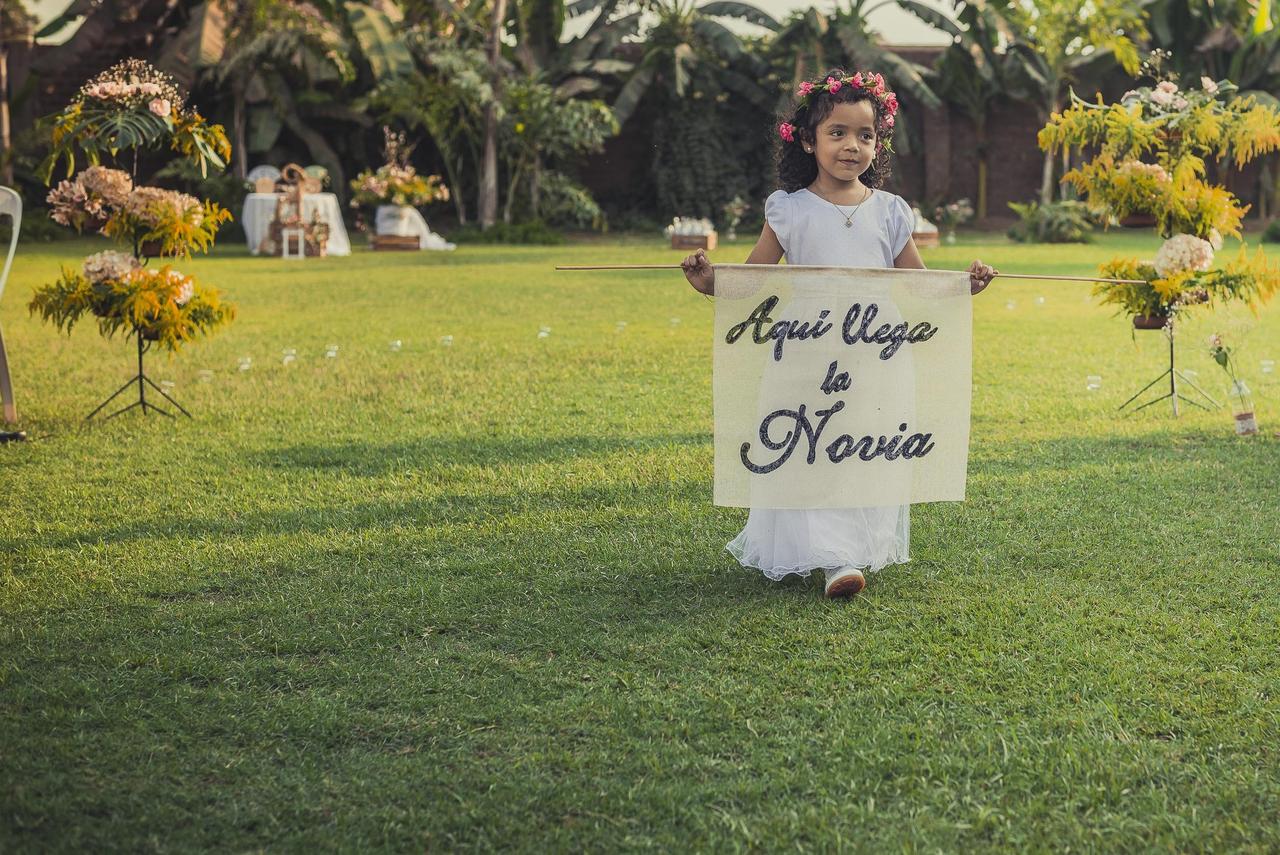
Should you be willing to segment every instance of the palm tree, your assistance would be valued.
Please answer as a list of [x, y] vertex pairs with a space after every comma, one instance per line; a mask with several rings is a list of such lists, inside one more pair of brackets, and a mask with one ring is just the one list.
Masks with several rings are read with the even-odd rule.
[[829, 18], [814, 7], [803, 10], [796, 10], [780, 27], [775, 29], [769, 47], [770, 52], [776, 56], [792, 58], [793, 68], [791, 91], [810, 75], [827, 67], [825, 43], [829, 29]]
[[981, 0], [958, 0], [955, 19], [916, 0], [898, 0], [900, 5], [930, 25], [952, 36], [953, 41], [935, 63], [933, 88], [943, 99], [959, 108], [972, 121], [975, 131], [978, 166], [977, 218], [987, 218], [989, 166], [988, 162], [987, 117], [991, 104], [1015, 91], [1010, 76], [1011, 57], [1002, 48], [1012, 40], [1010, 28], [996, 8]]
[[[1136, 74], [1140, 64], [1137, 42], [1147, 35], [1140, 0], [1100, 0], [1084, 5], [1074, 0], [1009, 0], [1000, 10], [1018, 36], [1010, 48], [1017, 61], [1010, 67], [1010, 75], [1036, 110], [1041, 124], [1047, 124], [1051, 115], [1062, 109], [1067, 87], [1073, 83], [1095, 80], [1118, 63], [1129, 74]], [[1040, 204], [1049, 204], [1053, 198], [1053, 154], [1046, 151], [1043, 164]]]
[[941, 101], [925, 79], [927, 69], [904, 59], [882, 45], [869, 22], [870, 15], [884, 6], [897, 4], [897, 0], [851, 0], [847, 6], [837, 3], [827, 38], [828, 56], [844, 56], [846, 66], [853, 68], [873, 68], [883, 75], [892, 89], [907, 96], [907, 100], [931, 109], [941, 108]]
[[694, 90], [695, 78], [708, 89], [725, 89], [744, 98], [750, 103], [768, 108], [772, 106], [775, 94], [756, 81], [768, 68], [760, 56], [746, 50], [741, 39], [714, 18], [718, 15], [753, 16], [757, 23], [767, 21], [779, 26], [769, 15], [745, 3], [712, 3], [700, 8], [695, 5], [696, 0], [652, 0], [647, 8], [657, 16], [657, 21], [644, 35], [645, 51], [612, 105], [619, 124], [625, 124], [654, 85], [659, 83], [666, 95], [678, 101]]
[[385, 2], [378, 7], [356, 2], [335, 3], [322, 7], [298, 0], [206, 0], [193, 8], [184, 27], [166, 43], [156, 63], [190, 87], [202, 78], [227, 89], [231, 99], [234, 171], [243, 178], [249, 152], [269, 150], [285, 127], [306, 145], [314, 160], [328, 168], [336, 191], [345, 192], [344, 170], [331, 142], [332, 134], [319, 128], [336, 120], [367, 127], [372, 121], [347, 103], [351, 100], [340, 90], [363, 73], [374, 82], [410, 72], [415, 64], [398, 27], [403, 17], [395, 3]]
[[[882, 45], [869, 23], [870, 16], [879, 9], [897, 4], [897, 0], [851, 0], [848, 5], [838, 5], [830, 17], [812, 8], [795, 12], [782, 24], [759, 17], [739, 16], [772, 30], [768, 53], [774, 62], [783, 61], [792, 67], [792, 86], [779, 93], [778, 109], [782, 109], [799, 82], [836, 65], [851, 69], [875, 69], [884, 75], [889, 86], [906, 97], [907, 101], [932, 109], [938, 109], [942, 103], [926, 79], [927, 69], [904, 59]], [[911, 150], [911, 123], [909, 113], [904, 112], [899, 118], [900, 137], [904, 152]], [[702, 8], [742, 6], [746, 4], [729, 2], [708, 4]]]

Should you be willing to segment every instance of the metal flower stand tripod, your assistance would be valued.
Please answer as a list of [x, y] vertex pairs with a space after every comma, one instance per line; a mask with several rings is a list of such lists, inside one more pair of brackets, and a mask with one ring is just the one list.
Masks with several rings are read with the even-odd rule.
[[1183, 395], [1179, 390], [1178, 380], [1185, 383], [1216, 408], [1223, 406], [1176, 367], [1174, 329], [1171, 325], [1162, 329], [1169, 341], [1169, 367], [1121, 405], [1118, 409], [1123, 410], [1150, 389], [1167, 377], [1169, 382], [1169, 391], [1135, 407], [1131, 412], [1136, 412], [1167, 399], [1171, 401], [1173, 416], [1179, 417], [1179, 400], [1206, 410], [1212, 409], [1205, 404]]
[[147, 385], [189, 418], [193, 418], [186, 409], [146, 376], [143, 366], [144, 353], [150, 348], [150, 342], [145, 343], [140, 329], [135, 327], [134, 332], [137, 343], [137, 374], [93, 410], [85, 419], [90, 420], [114, 400], [136, 383], [138, 390], [139, 399], [104, 418], [108, 420], [136, 407], [140, 407], [144, 415], [149, 411], [153, 411], [174, 419], [173, 414], [147, 400], [146, 393]]

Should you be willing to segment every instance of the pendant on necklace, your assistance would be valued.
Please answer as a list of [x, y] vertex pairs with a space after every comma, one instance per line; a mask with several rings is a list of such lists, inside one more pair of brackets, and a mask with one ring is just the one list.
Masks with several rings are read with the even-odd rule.
[[851, 220], [847, 218], [845, 224], [846, 228], [851, 228]]

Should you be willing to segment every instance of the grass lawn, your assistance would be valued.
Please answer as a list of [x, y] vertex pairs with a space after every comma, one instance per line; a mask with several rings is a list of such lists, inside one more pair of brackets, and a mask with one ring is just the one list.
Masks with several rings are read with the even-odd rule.
[[[999, 280], [975, 302], [975, 386], [968, 502], [914, 507], [911, 563], [880, 573], [853, 602], [825, 602], [818, 581], [771, 584], [722, 552], [746, 511], [711, 506], [710, 305], [672, 272], [555, 274], [553, 263], [674, 262], [680, 256], [650, 240], [621, 239], [546, 248], [463, 247], [453, 254], [375, 254], [301, 262], [251, 259], [234, 247], [182, 266], [226, 290], [241, 311], [232, 327], [148, 368], [197, 418], [175, 422], [133, 413], [102, 424], [82, 417], [129, 375], [132, 345], [102, 340], [90, 323], [66, 337], [26, 316], [31, 287], [101, 243], [24, 246], [0, 307], [28, 442], [0, 448], [0, 851], [358, 850], [928, 850], [1280, 850], [1280, 439], [1280, 374], [1260, 374], [1259, 359], [1280, 359], [1280, 308], [1202, 316], [1182, 333], [1184, 364], [1218, 395], [1227, 383], [1201, 346], [1215, 328], [1239, 343], [1240, 367], [1255, 391], [1263, 435], [1237, 440], [1229, 410], [1172, 417], [1163, 405], [1122, 417], [1115, 407], [1164, 368], [1164, 340], [1095, 305], [1085, 284]], [[1156, 237], [1112, 234], [1091, 246], [1018, 246], [981, 234], [924, 255], [929, 266], [963, 268], [975, 255], [1008, 271], [1088, 274], [1117, 251], [1150, 256]], [[723, 262], [746, 257], [742, 243], [712, 254]]]

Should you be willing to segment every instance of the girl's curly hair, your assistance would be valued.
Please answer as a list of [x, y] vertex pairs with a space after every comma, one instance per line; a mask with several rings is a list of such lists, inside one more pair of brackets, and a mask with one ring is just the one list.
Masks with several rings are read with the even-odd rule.
[[[877, 133], [877, 150], [872, 162], [858, 179], [868, 187], [879, 188], [890, 174], [890, 150], [887, 144], [885, 128], [889, 114], [884, 104], [864, 88], [845, 84], [837, 92], [815, 91], [806, 98], [796, 97], [788, 111], [780, 115], [780, 122], [792, 125], [795, 129], [794, 138], [789, 141], [778, 138], [775, 157], [779, 188], [787, 192], [794, 192], [810, 185], [817, 177], [818, 168], [815, 155], [804, 152], [803, 143], [815, 144], [817, 127], [830, 116], [836, 104], [868, 101], [874, 110]], [[818, 78], [824, 80], [829, 77], [840, 80], [850, 76], [845, 70], [835, 67]]]

